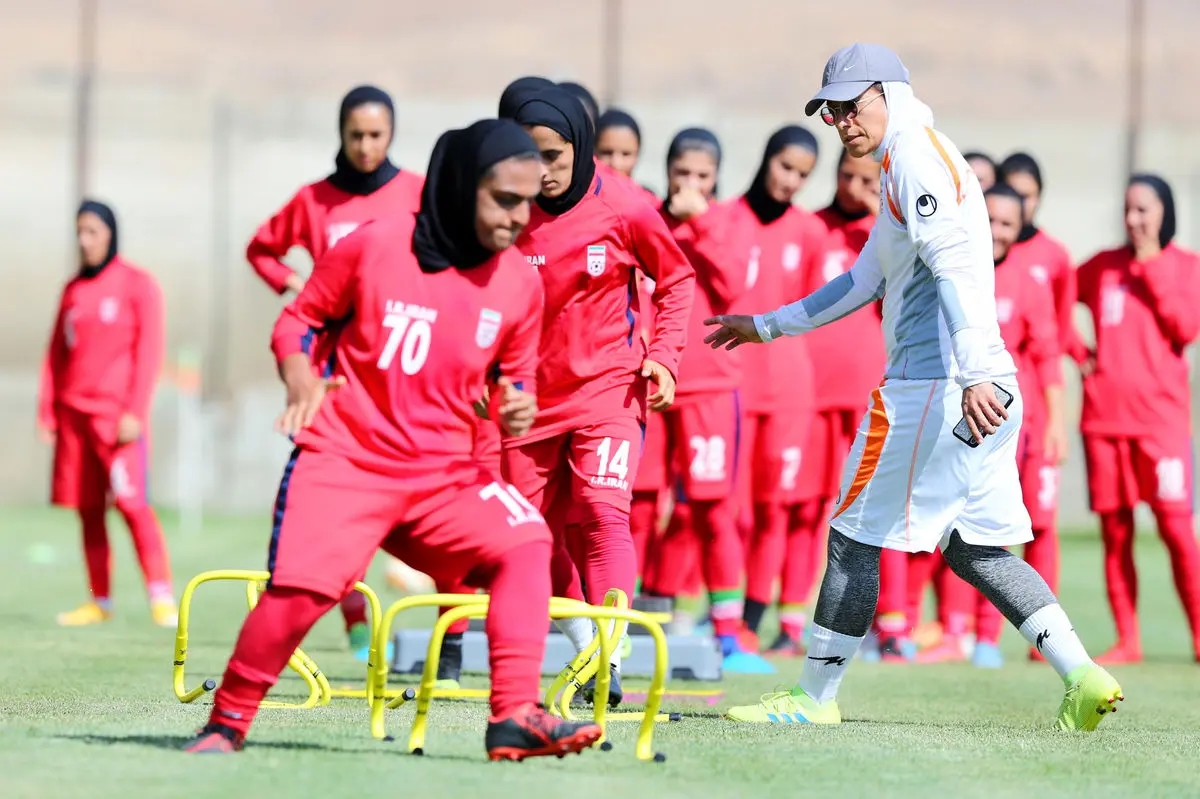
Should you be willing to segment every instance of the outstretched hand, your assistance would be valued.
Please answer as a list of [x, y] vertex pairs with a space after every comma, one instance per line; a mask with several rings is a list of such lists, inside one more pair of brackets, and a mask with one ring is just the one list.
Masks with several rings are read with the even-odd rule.
[[704, 320], [704, 325], [718, 326], [704, 338], [704, 342], [709, 344], [714, 349], [720, 349], [723, 345], [726, 350], [732, 350], [744, 343], [762, 343], [762, 339], [759, 335], [754, 322], [754, 317], [750, 315], [718, 315]]

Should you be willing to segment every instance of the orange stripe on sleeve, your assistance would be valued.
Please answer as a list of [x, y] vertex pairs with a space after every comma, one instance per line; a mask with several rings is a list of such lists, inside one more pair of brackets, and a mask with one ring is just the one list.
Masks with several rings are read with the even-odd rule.
[[962, 190], [960, 177], [949, 155], [935, 133], [931, 128], [926, 127], [927, 134], [941, 157], [954, 183], [956, 191], [956, 199], [957, 203], [961, 204], [964, 198]]
[[906, 224], [905, 219], [894, 201], [890, 189], [885, 189], [885, 194], [888, 207], [898, 223], [902, 226]]
[[833, 516], [835, 517], [845, 511], [857, 498], [875, 473], [889, 429], [889, 423], [881, 394], [881, 388], [872, 390], [867, 437], [863, 452], [852, 482], [845, 498]]

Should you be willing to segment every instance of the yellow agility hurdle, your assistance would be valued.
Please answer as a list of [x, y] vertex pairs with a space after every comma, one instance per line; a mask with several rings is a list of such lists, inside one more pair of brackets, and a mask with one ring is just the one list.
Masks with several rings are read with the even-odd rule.
[[[188, 633], [192, 600], [196, 589], [204, 583], [216, 581], [243, 581], [247, 583], [247, 603], [251, 611], [257, 603], [260, 589], [270, 578], [269, 572], [261, 570], [211, 570], [197, 575], [187, 584], [180, 600], [173, 667], [173, 688], [176, 696], [182, 703], [190, 703], [216, 688], [216, 681], [208, 678], [192, 689], [186, 689], [185, 668], [188, 645]], [[309, 696], [303, 702], [295, 703], [267, 700], [261, 707], [305, 709], [328, 704], [333, 697], [365, 698], [370, 707], [373, 701], [372, 680], [373, 664], [380, 659], [379, 652], [386, 651], [374, 649], [374, 639], [370, 649], [365, 690], [333, 690], [315, 662], [302, 649], [297, 649], [289, 659], [288, 667], [299, 675], [309, 689]], [[371, 623], [377, 630], [381, 616], [381, 607], [378, 597], [366, 583], [359, 582], [353, 587], [366, 597], [370, 610]]]
[[[667, 658], [666, 638], [659, 623], [645, 613], [617, 606], [624, 594], [611, 591], [604, 606], [594, 606], [568, 599], [551, 598], [549, 618], [588, 617], [597, 622], [597, 635], [589, 649], [604, 665], [609, 662], [614, 642], [611, 634], [632, 622], [644, 626], [654, 640], [656, 653], [654, 674], [648, 691], [635, 751], [639, 760], [665, 761], [664, 754], [652, 752], [654, 723], [668, 718], [658, 713], [666, 680]], [[448, 627], [460, 619], [485, 617], [489, 606], [488, 596], [442, 594], [401, 599], [384, 613], [375, 644], [377, 650], [386, 643], [396, 614], [420, 606], [446, 606], [451, 608], [437, 620], [431, 636], [422, 678], [416, 697], [418, 705], [409, 739], [409, 750], [416, 754], [423, 754], [429, 707], [439, 693], [434, 687], [442, 642]], [[386, 689], [388, 672], [386, 664], [376, 666], [371, 721], [372, 734], [376, 739], [391, 740], [386, 731], [384, 712], [386, 708], [399, 706], [412, 698], [407, 694], [389, 702]], [[596, 696], [593, 705], [596, 723], [605, 729], [610, 678], [608, 668], [602, 669], [594, 668], [596, 680]], [[582, 663], [576, 668], [563, 669], [573, 679], [586, 672]], [[613, 621], [611, 629], [600, 621]], [[565, 682], [562, 673], [556, 683]]]

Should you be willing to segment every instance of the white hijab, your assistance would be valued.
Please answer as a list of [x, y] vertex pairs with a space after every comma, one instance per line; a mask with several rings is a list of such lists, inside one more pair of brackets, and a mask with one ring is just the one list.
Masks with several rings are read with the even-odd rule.
[[902, 130], [913, 127], [933, 127], [934, 122], [932, 110], [924, 103], [916, 98], [910, 84], [902, 82], [883, 82], [882, 86], [888, 109], [888, 119], [887, 128], [881, 144], [873, 154], [877, 161], [881, 160], [893, 137]]

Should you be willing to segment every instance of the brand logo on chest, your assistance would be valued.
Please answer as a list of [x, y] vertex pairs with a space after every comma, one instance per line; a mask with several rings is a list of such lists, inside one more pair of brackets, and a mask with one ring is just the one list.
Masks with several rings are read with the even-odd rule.
[[332, 248], [340, 241], [355, 231], [359, 227], [359, 223], [353, 222], [347, 223], [334, 223], [327, 226], [327, 235], [328, 247]]
[[476, 344], [481, 348], [488, 348], [495, 342], [501, 326], [502, 316], [499, 311], [483, 308], [480, 312], [475, 338]]
[[1034, 280], [1040, 284], [1045, 285], [1049, 278], [1047, 269], [1043, 266], [1039, 264], [1030, 267], [1029, 271]]
[[599, 277], [604, 273], [606, 266], [606, 249], [605, 245], [589, 245], [587, 249], [587, 273], [593, 277]]
[[119, 304], [117, 299], [112, 297], [106, 297], [101, 300], [98, 309], [98, 315], [101, 322], [105, 324], [110, 324], [117, 320], [119, 312]]
[[996, 301], [996, 309], [998, 322], [1001, 324], [1006, 324], [1010, 322], [1012, 318], [1014, 306], [1012, 298], [1000, 297]]
[[800, 245], [793, 243], [789, 243], [783, 247], [782, 256], [782, 265], [785, 270], [790, 272], [795, 270], [799, 267], [802, 256], [802, 251]]

